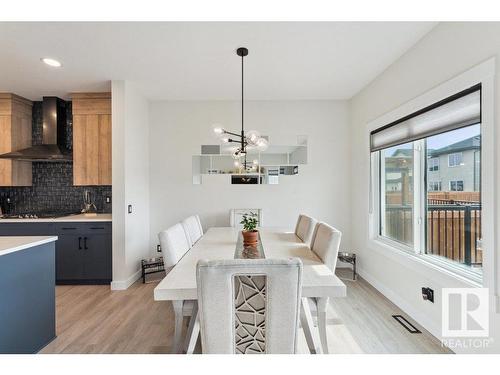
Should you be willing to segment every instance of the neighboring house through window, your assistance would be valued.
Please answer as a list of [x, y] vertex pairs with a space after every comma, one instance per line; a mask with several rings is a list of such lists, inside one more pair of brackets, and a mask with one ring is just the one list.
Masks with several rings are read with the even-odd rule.
[[429, 159], [428, 160], [428, 170], [431, 171], [438, 171], [439, 169], [439, 158], [431, 158]]
[[450, 181], [450, 191], [464, 191], [464, 185], [462, 180], [459, 180], [455, 181]]
[[463, 162], [463, 156], [462, 152], [457, 152], [459, 153], [453, 153], [448, 155], [448, 166], [451, 167], [460, 166]]
[[432, 181], [434, 182], [429, 182], [428, 189], [428, 191], [441, 191], [441, 182], [439, 181]]

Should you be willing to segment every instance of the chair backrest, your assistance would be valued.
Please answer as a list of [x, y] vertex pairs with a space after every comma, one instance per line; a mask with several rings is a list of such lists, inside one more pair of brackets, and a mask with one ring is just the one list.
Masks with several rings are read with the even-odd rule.
[[158, 235], [163, 255], [165, 267], [170, 267], [176, 264], [182, 257], [190, 248], [189, 241], [186, 236], [185, 232], [181, 224], [179, 223], [171, 227], [166, 230], [160, 232]]
[[189, 242], [191, 247], [201, 238], [203, 234], [203, 230], [201, 224], [201, 222], [198, 215], [194, 215], [184, 219], [181, 223], [184, 229]]
[[251, 260], [243, 259], [212, 261], [199, 261], [197, 267], [197, 279], [200, 325], [203, 352], [215, 354], [283, 353], [290, 354], [296, 353], [299, 309], [301, 294], [302, 272], [302, 262], [297, 258], [290, 259], [267, 259]]
[[230, 226], [232, 227], [236, 227], [241, 228], [242, 226], [240, 223], [244, 214], [253, 213], [257, 214], [257, 217], [259, 222], [258, 226], [263, 228], [263, 218], [262, 209], [248, 208], [247, 209], [243, 208], [244, 209], [231, 209], [230, 212]]
[[316, 224], [311, 245], [311, 250], [319, 256], [325, 265], [327, 265], [334, 273], [336, 265], [338, 253], [341, 240], [342, 233], [336, 229], [325, 223], [320, 222]]
[[317, 220], [309, 216], [302, 214], [300, 214], [298, 218], [295, 230], [295, 233], [306, 245], [311, 246], [312, 237], [317, 223]]

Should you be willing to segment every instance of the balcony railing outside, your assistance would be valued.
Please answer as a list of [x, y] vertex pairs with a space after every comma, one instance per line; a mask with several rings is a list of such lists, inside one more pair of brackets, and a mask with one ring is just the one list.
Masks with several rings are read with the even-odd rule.
[[[429, 198], [427, 204], [426, 253], [441, 256], [469, 266], [482, 266], [482, 250], [476, 245], [481, 237], [481, 205], [477, 202], [435, 199]], [[391, 204], [386, 206], [385, 221], [385, 235], [404, 243], [413, 243], [412, 209], [411, 205]]]

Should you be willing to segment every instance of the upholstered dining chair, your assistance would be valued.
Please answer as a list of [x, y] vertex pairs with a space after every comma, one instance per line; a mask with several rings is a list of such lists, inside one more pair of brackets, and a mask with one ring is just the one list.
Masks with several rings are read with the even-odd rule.
[[178, 263], [178, 262], [185, 254], [190, 248], [190, 243], [185, 231], [183, 227], [179, 222], [171, 227], [159, 233], [158, 236], [163, 255], [164, 260], [165, 268], [171, 267]]
[[[342, 235], [341, 232], [329, 225], [323, 222], [320, 222], [316, 224], [312, 237], [311, 249], [323, 262], [334, 274], [336, 266], [338, 253]], [[315, 306], [318, 313], [317, 318], [322, 346], [325, 353], [328, 353], [328, 349], [326, 333], [326, 324], [327, 320], [326, 313], [326, 306], [329, 302], [329, 298], [308, 298], [303, 300], [303, 303], [307, 305], [311, 301]], [[318, 308], [318, 304], [323, 304], [322, 308]]]
[[[191, 244], [183, 227], [179, 222], [171, 227], [159, 233], [158, 236], [163, 254], [165, 269], [175, 266], [178, 262], [189, 250], [191, 246]], [[192, 316], [194, 310], [195, 302], [191, 300], [186, 300], [182, 301], [172, 301], [173, 307], [176, 313], [175, 316], [175, 331], [173, 347], [173, 352], [175, 353], [179, 350], [179, 346], [182, 332], [183, 318], [187, 316]]]
[[186, 236], [189, 242], [191, 248], [203, 235], [203, 230], [200, 219], [198, 215], [194, 215], [187, 218], [181, 222], [182, 225], [186, 234]]
[[302, 278], [302, 262], [297, 258], [290, 259], [263, 259], [255, 260], [237, 259], [233, 260], [199, 261], [197, 265], [198, 313], [203, 353], [234, 354], [295, 353], [297, 349], [297, 337]]
[[340, 231], [329, 225], [323, 222], [320, 222], [316, 224], [312, 238], [311, 249], [333, 273], [335, 271], [337, 260], [342, 234]]
[[297, 223], [295, 229], [295, 233], [303, 242], [309, 246], [311, 246], [312, 237], [317, 223], [317, 220], [309, 216], [304, 214], [300, 214], [298, 218]]

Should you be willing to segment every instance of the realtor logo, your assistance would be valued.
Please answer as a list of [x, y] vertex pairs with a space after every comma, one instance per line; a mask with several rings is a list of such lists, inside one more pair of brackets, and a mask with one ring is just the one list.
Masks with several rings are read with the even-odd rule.
[[442, 288], [442, 337], [489, 337], [489, 297], [487, 288]]

